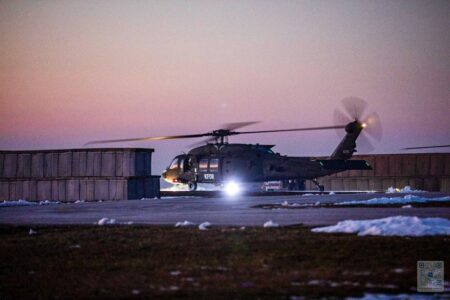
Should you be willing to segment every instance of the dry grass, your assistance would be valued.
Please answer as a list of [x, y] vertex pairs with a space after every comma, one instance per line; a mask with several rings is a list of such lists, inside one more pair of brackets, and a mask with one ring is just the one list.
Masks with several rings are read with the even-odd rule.
[[0, 294], [2, 299], [59, 298], [135, 298], [254, 299], [282, 299], [302, 295], [313, 297], [332, 294], [336, 296], [361, 295], [365, 292], [384, 292], [388, 293], [413, 292], [416, 285], [416, 260], [444, 260], [446, 265], [450, 265], [450, 237], [407, 238], [385, 237], [359, 237], [352, 235], [312, 234], [308, 228], [300, 227], [272, 228], [248, 228], [244, 230], [229, 227], [200, 231], [196, 228], [188, 228], [125, 226], [92, 227], [67, 227], [34, 227], [36, 235], [28, 235], [29, 227], [0, 227]]

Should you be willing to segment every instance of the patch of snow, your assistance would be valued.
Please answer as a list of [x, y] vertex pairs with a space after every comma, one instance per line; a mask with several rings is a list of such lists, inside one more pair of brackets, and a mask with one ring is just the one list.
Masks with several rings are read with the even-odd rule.
[[57, 201], [53, 201], [45, 200], [44, 201], [40, 201], [39, 204], [40, 205], [45, 205], [54, 204], [58, 204], [61, 202]]
[[204, 222], [202, 223], [198, 226], [199, 230], [209, 230], [207, 229], [211, 227], [211, 223], [209, 222]]
[[241, 227], [240, 228], [241, 232], [242, 231], [246, 229], [246, 228], [247, 227], [243, 226]]
[[442, 299], [446, 299], [445, 295], [431, 294], [428, 295], [424, 294], [375, 294], [367, 293], [362, 297], [348, 297], [344, 299], [349, 300], [415, 300]]
[[329, 195], [335, 195], [335, 192], [333, 191], [331, 191], [330, 190]]
[[132, 292], [133, 295], [139, 295], [140, 294], [140, 290], [136, 289], [133, 289]]
[[270, 220], [266, 222], [263, 225], [264, 228], [266, 228], [279, 227], [279, 224], [274, 222]]
[[402, 188], [395, 188], [391, 186], [386, 191], [386, 193], [413, 193], [426, 192], [422, 190], [413, 190], [410, 186], [406, 186]]
[[175, 227], [182, 227], [195, 226], [196, 224], [192, 222], [186, 220], [183, 222], [177, 222], [175, 225]]
[[38, 202], [29, 201], [21, 199], [18, 200], [10, 201], [3, 200], [5, 201], [0, 202], [0, 207], [22, 206], [42, 205], [58, 204], [61, 202], [57, 201], [52, 201], [46, 200]]
[[410, 205], [405, 205], [400, 208], [412, 208], [412, 206]]
[[308, 281], [307, 285], [320, 285], [321, 283], [321, 281], [319, 280], [311, 280], [309, 281]]
[[83, 203], [86, 201], [84, 200], [78, 200], [74, 202], [76, 204]]
[[353, 205], [357, 204], [370, 205], [397, 204], [421, 203], [432, 202], [446, 202], [450, 201], [450, 196], [441, 197], [429, 198], [413, 195], [406, 195], [403, 197], [391, 197], [393, 198], [385, 197], [375, 198], [367, 200], [358, 200], [339, 202], [333, 204], [338, 205]]
[[406, 271], [404, 269], [400, 268], [395, 268], [397, 269], [393, 269], [392, 272], [394, 273], [401, 274], [399, 273], [403, 273]]
[[[221, 190], [221, 186], [218, 186], [214, 184], [198, 184], [197, 187], [197, 191], [217, 191]], [[188, 185], [186, 184], [172, 184], [174, 185], [165, 188], [161, 188], [161, 191], [189, 191]]]
[[425, 218], [402, 216], [396, 216], [379, 219], [367, 220], [347, 220], [339, 222], [336, 225], [316, 228], [311, 229], [314, 232], [337, 233], [356, 233], [360, 236], [372, 235], [387, 236], [418, 236], [441, 235], [450, 235], [450, 220], [443, 218]]
[[29, 230], [29, 235], [35, 235], [38, 233], [32, 229]]
[[310, 193], [306, 193], [301, 196], [315, 196], [315, 194]]
[[173, 271], [171, 271], [170, 274], [172, 276], [177, 276], [181, 274], [181, 271], [177, 270]]
[[116, 220], [114, 219], [110, 219], [105, 217], [101, 219], [96, 223], [100, 226], [107, 225], [111, 225], [116, 223]]

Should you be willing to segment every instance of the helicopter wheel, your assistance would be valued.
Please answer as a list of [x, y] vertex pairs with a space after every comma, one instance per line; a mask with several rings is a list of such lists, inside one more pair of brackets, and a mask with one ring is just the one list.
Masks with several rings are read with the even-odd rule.
[[197, 183], [195, 182], [188, 182], [188, 187], [189, 191], [196, 191], [197, 187]]
[[314, 184], [315, 184], [317, 188], [320, 192], [324, 191], [324, 185], [320, 185], [317, 179], [314, 179], [312, 180]]

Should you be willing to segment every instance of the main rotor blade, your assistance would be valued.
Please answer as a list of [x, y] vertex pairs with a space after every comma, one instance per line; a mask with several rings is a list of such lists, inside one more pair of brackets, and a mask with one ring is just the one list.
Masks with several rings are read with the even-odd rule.
[[226, 129], [231, 131], [240, 128], [254, 124], [260, 123], [260, 121], [252, 121], [248, 122], [237, 122], [224, 124], [222, 129]]
[[420, 149], [435, 148], [439, 148], [450, 147], [450, 145], [437, 145], [433, 146], [426, 146], [416, 147], [412, 147], [402, 148], [402, 150], [407, 150]]
[[151, 137], [133, 138], [123, 139], [105, 140], [91, 141], [83, 145], [100, 144], [110, 143], [127, 142], [141, 141], [160, 140], [183, 139], [188, 138], [195, 138], [207, 136], [212, 135], [209, 133], [206, 133], [202, 134], [183, 135], [169, 136]]
[[263, 133], [282, 132], [302, 131], [322, 130], [335, 129], [341, 128], [345, 128], [346, 125], [338, 125], [334, 126], [319, 127], [301, 128], [288, 129], [272, 130], [268, 130], [254, 131], [236, 132], [233, 134], [250, 134]]

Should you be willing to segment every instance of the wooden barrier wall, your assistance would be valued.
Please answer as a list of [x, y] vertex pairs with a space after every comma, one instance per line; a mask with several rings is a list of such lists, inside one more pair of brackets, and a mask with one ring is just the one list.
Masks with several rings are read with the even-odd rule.
[[[450, 192], [450, 153], [434, 153], [428, 154], [390, 154], [368, 155], [357, 155], [353, 158], [367, 160], [371, 165], [374, 170], [355, 170], [347, 171], [320, 178], [319, 182], [325, 186], [326, 190], [367, 190], [384, 191], [390, 187], [402, 188], [408, 185], [415, 189], [430, 191], [435, 191]], [[311, 182], [307, 180], [306, 185], [306, 189], [315, 189], [315, 185]]]
[[0, 151], [0, 200], [13, 200], [24, 199], [32, 201], [51, 200], [55, 201], [98, 200], [112, 200], [148, 198], [159, 197], [159, 176], [151, 176], [151, 155], [154, 149], [124, 148], [116, 148], [114, 149], [78, 149], [31, 151]]

